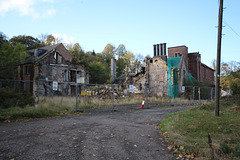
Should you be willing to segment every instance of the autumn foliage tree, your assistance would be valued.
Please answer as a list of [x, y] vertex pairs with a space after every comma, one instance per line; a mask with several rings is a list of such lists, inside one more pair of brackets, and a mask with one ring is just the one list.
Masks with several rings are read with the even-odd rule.
[[221, 69], [220, 86], [224, 89], [231, 89], [233, 92], [233, 94], [240, 94], [240, 62], [232, 61], [228, 63], [224, 62], [221, 65]]
[[120, 44], [117, 48], [113, 45], [109, 43], [109, 44], [106, 45], [101, 53], [89, 52], [85, 52], [77, 42], [76, 44], [72, 45], [68, 45], [69, 52], [70, 52], [72, 56], [75, 63], [80, 65], [84, 65], [87, 70], [89, 71], [90, 79], [90, 83], [107, 83], [111, 82], [110, 79], [110, 73], [111, 59], [116, 59], [116, 63], [117, 77], [127, 73], [134, 73], [138, 71], [139, 71], [142, 66], [142, 59], [140, 58], [139, 57], [144, 57], [139, 55], [137, 59], [134, 54], [133, 52], [127, 51], [126, 47], [122, 44]]

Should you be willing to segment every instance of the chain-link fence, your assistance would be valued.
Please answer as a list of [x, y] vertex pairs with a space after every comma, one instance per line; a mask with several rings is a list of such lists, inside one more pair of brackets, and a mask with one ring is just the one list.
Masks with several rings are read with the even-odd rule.
[[213, 87], [193, 86], [167, 86], [163, 87], [157, 84], [152, 85], [144, 84], [132, 84], [128, 85], [122, 84], [83, 84], [72, 82], [60, 82], [45, 80], [40, 79], [36, 81], [26, 80], [5, 80], [1, 79], [0, 82], [0, 88], [10, 88], [16, 90], [22, 90], [27, 91], [33, 94], [33, 96], [38, 97], [41, 104], [41, 99], [45, 99], [54, 97], [59, 96], [72, 101], [73, 107], [76, 111], [85, 109], [94, 108], [104, 108], [113, 109], [116, 107], [135, 107], [139, 108], [144, 102], [144, 108], [156, 106], [164, 106], [180, 104], [187, 104], [198, 103], [204, 101], [209, 101], [214, 100], [215, 91]]

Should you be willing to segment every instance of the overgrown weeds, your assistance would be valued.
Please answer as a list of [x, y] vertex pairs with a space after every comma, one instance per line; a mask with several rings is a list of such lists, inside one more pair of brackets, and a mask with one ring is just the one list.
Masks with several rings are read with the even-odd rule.
[[17, 106], [22, 108], [26, 106], [27, 105], [33, 105], [34, 103], [34, 99], [30, 93], [23, 91], [16, 91], [12, 89], [8, 88], [2, 88], [0, 91], [0, 108], [8, 108]]
[[[198, 156], [203, 157], [206, 159], [211, 159], [213, 156], [216, 159], [240, 159], [240, 122], [240, 95], [235, 96], [222, 98], [220, 102], [221, 111], [219, 117], [214, 116], [214, 103], [202, 104], [198, 105], [190, 110], [178, 112], [171, 115], [165, 118], [160, 124], [161, 128], [161, 132], [167, 137], [169, 144], [169, 150], [174, 151], [179, 157], [192, 158]], [[214, 150], [214, 155], [212, 154], [208, 139], [208, 133], [210, 136], [212, 141], [212, 145]], [[175, 146], [185, 146], [181, 148]]]
[[29, 119], [36, 118], [41, 118], [52, 117], [57, 116], [63, 114], [67, 114], [71, 113], [72, 110], [73, 112], [74, 104], [73, 98], [69, 97], [70, 98], [58, 97], [52, 97], [50, 98], [41, 98], [39, 102], [40, 103], [33, 106], [25, 106], [24, 108], [20, 107], [17, 106], [5, 109], [0, 109], [0, 121], [4, 121], [6, 120], [10, 121], [15, 120]]

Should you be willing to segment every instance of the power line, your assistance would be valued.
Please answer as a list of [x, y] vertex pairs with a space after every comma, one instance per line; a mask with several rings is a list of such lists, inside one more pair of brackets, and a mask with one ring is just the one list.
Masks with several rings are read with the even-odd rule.
[[240, 35], [227, 23], [224, 19], [224, 24], [225, 24], [237, 35], [240, 39]]

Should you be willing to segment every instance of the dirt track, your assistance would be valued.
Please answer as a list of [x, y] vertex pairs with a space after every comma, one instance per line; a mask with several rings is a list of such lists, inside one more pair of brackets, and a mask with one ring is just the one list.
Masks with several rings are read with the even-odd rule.
[[52, 118], [46, 119], [7, 123], [0, 123], [0, 159], [6, 160], [11, 159], [18, 160], [48, 159], [52, 160], [59, 159], [73, 160], [77, 159], [90, 160], [99, 160], [103, 159], [108, 160], [112, 159], [117, 160], [123, 160], [127, 159], [134, 160], [163, 160], [176, 159], [167, 151], [167, 145], [159, 133], [157, 126], [167, 113], [174, 112], [189, 108], [187, 107], [173, 107], [169, 108], [160, 108], [126, 111], [119, 110], [115, 112], [94, 112], [76, 116], [63, 116], [59, 118]]

